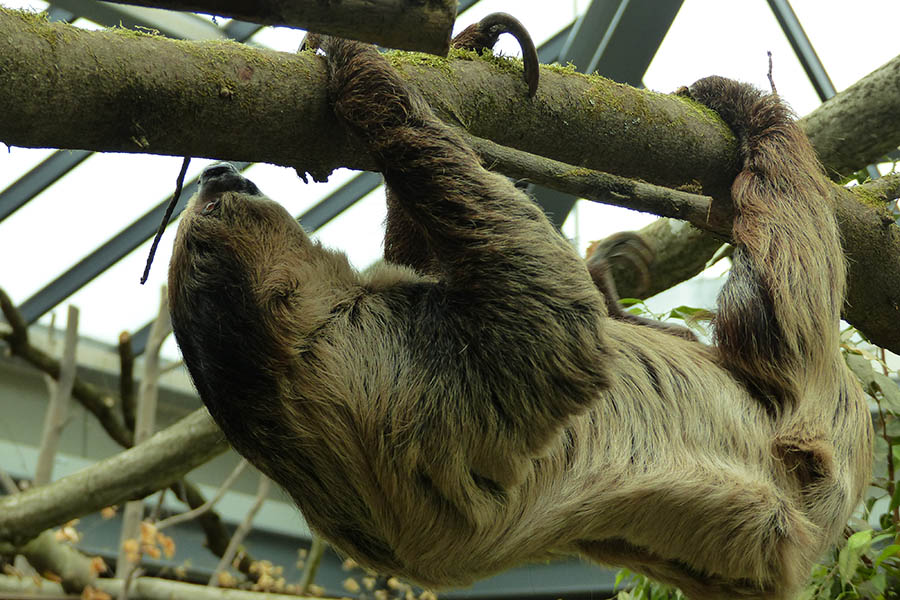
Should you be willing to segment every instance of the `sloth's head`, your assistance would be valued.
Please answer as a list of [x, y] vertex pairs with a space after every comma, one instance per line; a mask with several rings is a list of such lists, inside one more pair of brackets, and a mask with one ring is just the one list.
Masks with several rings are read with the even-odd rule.
[[221, 163], [206, 168], [200, 178], [200, 189], [190, 201], [181, 218], [169, 270], [169, 305], [176, 337], [199, 392], [209, 406], [215, 385], [226, 384], [249, 369], [273, 369], [285, 360], [285, 350], [279, 336], [290, 328], [288, 316], [304, 292], [302, 281], [313, 246], [297, 221], [279, 204], [262, 194], [255, 184], [245, 178], [231, 164]]

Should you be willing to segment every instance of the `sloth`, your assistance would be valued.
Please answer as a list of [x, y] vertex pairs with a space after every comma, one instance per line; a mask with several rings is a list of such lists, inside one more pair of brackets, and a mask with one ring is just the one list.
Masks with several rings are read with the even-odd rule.
[[836, 541], [869, 481], [872, 429], [864, 396], [839, 354], [839, 321], [845, 286], [845, 266], [827, 182], [809, 144], [780, 100], [724, 78], [706, 78], [681, 92], [719, 114], [739, 138], [740, 169], [734, 182], [733, 266], [718, 300], [713, 346], [614, 316], [585, 263], [530, 198], [504, 177], [483, 169], [476, 154], [370, 46], [325, 36], [314, 40], [326, 57], [329, 96], [338, 118], [364, 145], [382, 171], [391, 199], [428, 259], [421, 269], [402, 260], [387, 261], [365, 273], [355, 272], [344, 255], [311, 241], [294, 218], [228, 164], [207, 167], [179, 226], [169, 273], [169, 296], [174, 333], [199, 395], [234, 448], [287, 491], [317, 534], [368, 568], [436, 588], [464, 585], [521, 563], [577, 554], [600, 563], [626, 567], [679, 587], [692, 599], [789, 598], [803, 585], [814, 561]]

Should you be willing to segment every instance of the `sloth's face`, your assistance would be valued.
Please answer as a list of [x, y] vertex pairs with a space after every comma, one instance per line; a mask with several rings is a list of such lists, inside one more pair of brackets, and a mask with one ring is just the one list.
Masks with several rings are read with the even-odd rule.
[[260, 324], [274, 314], [273, 301], [281, 303], [301, 293], [299, 281], [310, 257], [311, 243], [299, 224], [282, 206], [262, 194], [256, 185], [244, 177], [230, 164], [220, 163], [206, 168], [200, 179], [200, 190], [191, 200], [181, 218], [169, 270], [169, 300], [173, 318], [183, 329], [203, 320], [220, 321], [253, 319]]
[[259, 374], [275, 370], [290, 359], [289, 345], [281, 339], [282, 332], [291, 332], [288, 316], [294, 304], [308, 293], [301, 283], [311, 255], [312, 244], [297, 221], [279, 204], [262, 194], [256, 185], [241, 175], [231, 164], [217, 164], [209, 167], [201, 174], [199, 191], [190, 201], [181, 218], [169, 269], [169, 301], [174, 331], [186, 363], [201, 396], [221, 424], [232, 404], [229, 394], [257, 397], [273, 394], [275, 384]]
[[219, 163], [207, 167], [200, 176], [200, 190], [189, 202], [179, 225], [169, 276], [171, 285], [189, 285], [194, 291], [220, 293], [216, 288], [233, 287], [239, 279], [253, 290], [269, 277], [271, 271], [298, 267], [310, 244], [300, 225], [281, 205], [265, 196], [254, 183], [244, 177], [230, 163]]

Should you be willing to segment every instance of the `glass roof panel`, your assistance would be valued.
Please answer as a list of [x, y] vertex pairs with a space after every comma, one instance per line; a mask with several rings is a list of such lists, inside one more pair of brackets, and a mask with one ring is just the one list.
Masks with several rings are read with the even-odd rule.
[[[176, 178], [181, 166], [181, 158], [150, 155], [104, 153], [94, 154], [0, 224], [0, 256], [26, 255], [29, 260], [17, 263], [5, 262], [0, 267], [0, 281], [15, 302], [20, 303], [64, 272], [86, 255], [173, 193]], [[193, 160], [187, 177], [195, 176], [208, 161]], [[0, 154], [0, 172], [5, 171], [3, 164], [4, 158]]]
[[769, 90], [767, 51], [773, 53], [773, 77], [778, 91], [800, 115], [808, 113], [821, 103], [768, 5], [764, 2], [722, 2], [715, 0], [686, 0], [652, 62], [644, 79], [648, 88], [667, 93], [709, 75], [719, 75], [751, 83], [763, 90]]
[[883, 0], [859, 0], [850, 4], [817, 0], [792, 0], [791, 4], [837, 91], [843, 90], [900, 53], [900, 39], [897, 32], [900, 21], [900, 2], [887, 2]]

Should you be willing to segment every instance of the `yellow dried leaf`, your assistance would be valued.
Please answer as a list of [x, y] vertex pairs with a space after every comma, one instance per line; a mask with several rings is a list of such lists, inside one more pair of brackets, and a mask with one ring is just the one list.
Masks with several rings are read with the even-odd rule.
[[86, 586], [82, 591], [81, 596], [81, 600], [112, 600], [112, 597], [107, 593], [101, 590], [94, 588], [91, 586]]
[[342, 587], [347, 591], [351, 593], [356, 594], [360, 592], [361, 588], [360, 584], [352, 577], [347, 577], [342, 583]]
[[108, 570], [108, 566], [105, 562], [101, 557], [98, 556], [91, 559], [90, 568], [93, 575], [104, 573]]

